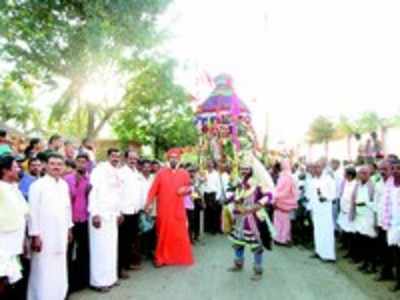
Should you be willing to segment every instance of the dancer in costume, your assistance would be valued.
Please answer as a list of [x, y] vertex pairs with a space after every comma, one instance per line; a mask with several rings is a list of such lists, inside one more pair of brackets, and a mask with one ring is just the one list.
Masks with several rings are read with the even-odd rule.
[[243, 270], [245, 247], [249, 248], [254, 253], [254, 273], [252, 280], [257, 281], [261, 279], [263, 271], [262, 265], [264, 248], [271, 249], [271, 243], [274, 235], [272, 226], [267, 213], [264, 208], [272, 199], [272, 192], [273, 185], [270, 177], [266, 170], [261, 170], [257, 159], [251, 155], [242, 163], [241, 170], [242, 181], [238, 186], [235, 193], [234, 200], [227, 208], [231, 213], [233, 224], [229, 237], [233, 243], [234, 255], [234, 265], [228, 270], [232, 272], [237, 272]]

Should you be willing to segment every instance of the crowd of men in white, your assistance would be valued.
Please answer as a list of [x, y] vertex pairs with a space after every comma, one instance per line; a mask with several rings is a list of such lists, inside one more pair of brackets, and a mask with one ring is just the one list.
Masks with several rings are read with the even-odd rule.
[[393, 291], [398, 291], [400, 287], [400, 161], [394, 154], [386, 158], [377, 160], [372, 160], [368, 163], [357, 165], [348, 164], [342, 167], [339, 161], [335, 160], [328, 164], [323, 160], [316, 163], [307, 164], [305, 168], [298, 168], [294, 175], [302, 192], [301, 198], [305, 200], [301, 205], [310, 212], [314, 235], [315, 257], [321, 258], [323, 261], [332, 262], [336, 261], [335, 232], [341, 242], [342, 246], [347, 252], [346, 257], [350, 258], [356, 263], [362, 263], [359, 270], [368, 273], [379, 273], [376, 280], [396, 280]]
[[[39, 162], [40, 170], [36, 169], [39, 158], [30, 157], [28, 171], [21, 177], [21, 167], [15, 156], [6, 154], [0, 157], [0, 299], [18, 299], [41, 300], [62, 300], [67, 296], [68, 284], [72, 279], [67, 277], [71, 267], [80, 269], [73, 276], [80, 276], [81, 284], [92, 287], [102, 292], [108, 291], [118, 283], [118, 278], [128, 278], [127, 272], [132, 262], [132, 244], [135, 231], [128, 227], [137, 220], [138, 212], [144, 209], [147, 193], [152, 181], [151, 162], [146, 163], [141, 172], [136, 168], [138, 164], [138, 156], [135, 151], [127, 151], [123, 160], [119, 150], [114, 148], [108, 150], [106, 161], [98, 163], [89, 174], [90, 155], [85, 151], [75, 156], [74, 169], [66, 168], [65, 158], [60, 152], [62, 142], [47, 152], [44, 161]], [[26, 199], [21, 184], [25, 176], [31, 178]], [[26, 292], [20, 284], [27, 269], [28, 273]], [[19, 262], [22, 255], [26, 263]], [[85, 243], [89, 245], [86, 254]], [[85, 263], [89, 267], [85, 270]]]
[[[106, 161], [93, 166], [94, 154], [83, 147], [80, 152], [74, 154], [74, 169], [66, 168], [68, 152], [60, 154], [63, 143], [60, 136], [51, 139], [43, 159], [39, 158], [41, 153], [27, 153], [28, 169], [21, 173], [21, 164], [15, 156], [8, 154], [0, 156], [0, 299], [11, 296], [15, 299], [43, 300], [61, 300], [66, 298], [69, 283], [74, 289], [90, 286], [101, 292], [107, 292], [118, 283], [118, 278], [128, 278], [127, 270], [135, 267], [132, 249], [135, 243], [139, 214], [145, 206], [147, 194], [152, 182], [152, 174], [157, 171], [149, 161], [138, 167], [138, 156], [135, 151], [127, 151], [122, 159], [120, 150], [112, 148], [108, 150]], [[303, 223], [306, 217], [313, 226], [315, 256], [327, 262], [334, 262], [336, 258], [335, 233], [339, 233], [342, 245], [348, 252], [347, 256], [362, 264], [359, 269], [365, 272], [379, 272], [379, 280], [397, 279], [394, 290], [400, 290], [400, 160], [393, 155], [376, 162], [356, 166], [346, 165], [340, 168], [340, 163], [335, 160], [328, 164], [324, 160], [296, 168], [293, 174], [301, 194], [293, 223]], [[211, 162], [208, 167], [208, 179], [203, 189], [203, 197], [205, 201], [205, 231], [214, 234], [221, 232], [221, 210], [225, 200], [229, 177], [228, 172], [218, 172]], [[26, 291], [21, 295], [22, 288], [18, 284], [24, 276], [27, 281]], [[302, 209], [308, 213], [299, 216], [298, 212]], [[20, 259], [22, 254], [25, 260], [21, 266]], [[195, 207], [192, 202], [186, 207]]]

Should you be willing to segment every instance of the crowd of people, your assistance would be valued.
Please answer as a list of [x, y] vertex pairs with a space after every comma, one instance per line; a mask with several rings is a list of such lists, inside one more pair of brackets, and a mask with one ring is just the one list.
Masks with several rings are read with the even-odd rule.
[[274, 244], [280, 246], [301, 245], [314, 248], [314, 257], [331, 264], [337, 260], [337, 240], [346, 252], [344, 257], [361, 264], [360, 271], [378, 274], [377, 280], [395, 280], [394, 290], [400, 290], [400, 161], [396, 156], [362, 159], [356, 163], [320, 160], [314, 163], [291, 163], [285, 158], [266, 169], [252, 154], [241, 161], [239, 174], [233, 175], [232, 165], [208, 161], [204, 170], [192, 164], [180, 163], [180, 149], [173, 149], [167, 153], [167, 161], [163, 163], [142, 159], [133, 148], [123, 152], [117, 148], [108, 148], [106, 160], [98, 163], [93, 143], [86, 139], [78, 146], [58, 135], [51, 136], [46, 146], [41, 139], [31, 139], [29, 145], [20, 153], [11, 147], [5, 131], [0, 131], [0, 299], [63, 300], [73, 292], [88, 288], [104, 294], [119, 285], [119, 281], [131, 277], [131, 271], [141, 271], [143, 259], [150, 259], [156, 268], [171, 265], [192, 265], [194, 261], [192, 247], [200, 238], [203, 232], [213, 235], [226, 233], [233, 245], [233, 265], [228, 271], [235, 272], [243, 271], [245, 248], [251, 250], [254, 256], [254, 280], [261, 280], [263, 271], [263, 252]]
[[[155, 174], [160, 168], [160, 162], [141, 159], [133, 149], [122, 153], [119, 149], [110, 148], [107, 153], [107, 161], [97, 162], [94, 148], [90, 140], [85, 139], [80, 147], [58, 135], [51, 136], [46, 146], [40, 139], [32, 139], [24, 152], [19, 153], [9, 144], [6, 131], [1, 131], [0, 138], [0, 299], [14, 299], [49, 300], [64, 299], [73, 292], [90, 287], [99, 292], [106, 292], [118, 284], [118, 280], [129, 278], [128, 270], [140, 270], [142, 258], [148, 257], [152, 259], [155, 251], [155, 235], [154, 228], [145, 232], [139, 236], [139, 215], [144, 210], [150, 188]], [[151, 219], [156, 217], [157, 210], [152, 208], [148, 213]]]
[[[295, 164], [292, 172], [293, 186], [297, 186], [299, 192], [297, 197], [293, 197], [293, 202], [298, 208], [288, 209], [293, 227], [293, 241], [289, 235], [284, 244], [301, 244], [307, 247], [314, 247], [315, 253], [312, 257], [319, 258], [326, 262], [335, 262], [337, 258], [336, 249], [341, 248], [345, 253], [344, 258], [359, 265], [358, 269], [362, 272], [370, 274], [377, 274], [375, 280], [380, 281], [394, 281], [393, 291], [400, 291], [400, 159], [395, 155], [390, 155], [386, 157], [380, 156], [359, 158], [356, 163], [348, 162], [341, 162], [335, 159], [329, 162], [323, 159], [314, 163], [302, 164]], [[277, 228], [283, 227], [276, 223]], [[339, 245], [335, 246], [336, 240]]]

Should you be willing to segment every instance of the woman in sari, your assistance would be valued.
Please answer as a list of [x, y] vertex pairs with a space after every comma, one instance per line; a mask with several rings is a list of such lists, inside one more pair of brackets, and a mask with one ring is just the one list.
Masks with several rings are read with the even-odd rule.
[[274, 226], [277, 232], [277, 234], [275, 238], [275, 242], [279, 245], [290, 245], [292, 239], [291, 234], [291, 222], [290, 218], [291, 212], [297, 208], [298, 192], [296, 184], [294, 179], [292, 176], [291, 168], [290, 164], [288, 160], [284, 160], [281, 164], [282, 171], [278, 179], [274, 200]]

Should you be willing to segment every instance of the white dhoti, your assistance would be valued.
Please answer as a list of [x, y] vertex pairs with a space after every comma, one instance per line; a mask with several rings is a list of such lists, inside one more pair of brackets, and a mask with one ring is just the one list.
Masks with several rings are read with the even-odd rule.
[[118, 233], [117, 216], [108, 216], [106, 217], [101, 217], [101, 227], [98, 229], [94, 228], [92, 222], [90, 222], [90, 285], [93, 287], [108, 287], [114, 285], [118, 279], [117, 269], [118, 255]]
[[370, 208], [366, 206], [362, 206], [364, 207], [357, 207], [356, 217], [354, 222], [355, 226], [357, 232], [363, 235], [373, 238], [377, 237], [376, 222], [375, 215], [374, 211]]
[[31, 260], [31, 270], [28, 287], [28, 300], [64, 300], [67, 294], [68, 287], [67, 264], [67, 258], [66, 253], [53, 254], [45, 253], [33, 253]]
[[322, 259], [327, 260], [336, 260], [335, 251], [334, 224], [333, 216], [332, 211], [332, 202], [328, 201], [323, 203], [319, 202], [315, 202], [313, 206], [313, 211], [314, 235], [315, 251], [318, 256]]
[[338, 222], [337, 220], [339, 226], [344, 232], [349, 233], [355, 233], [356, 231], [355, 225], [354, 222], [350, 221], [349, 216], [349, 214], [342, 211], [341, 211], [338, 218]]

